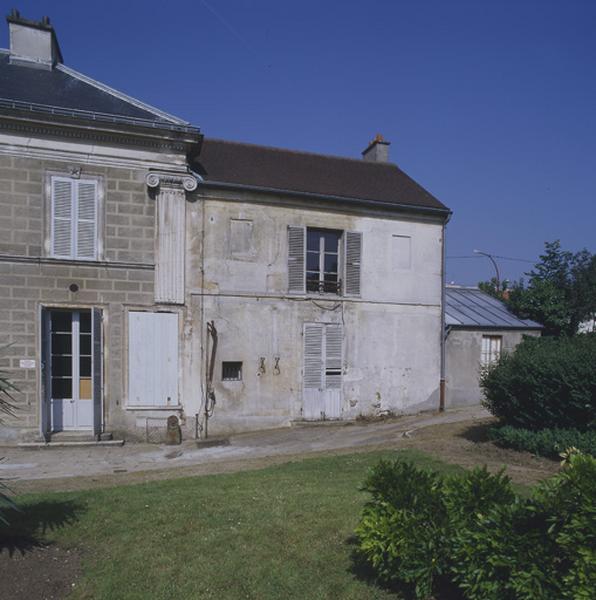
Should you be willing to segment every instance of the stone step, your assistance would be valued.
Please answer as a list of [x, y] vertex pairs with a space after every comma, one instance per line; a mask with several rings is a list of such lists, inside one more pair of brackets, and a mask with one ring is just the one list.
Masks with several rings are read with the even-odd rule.
[[123, 446], [125, 442], [124, 440], [107, 440], [97, 441], [94, 439], [88, 439], [81, 441], [73, 441], [67, 440], [44, 442], [23, 442], [18, 444], [18, 447], [28, 449], [44, 449], [63, 448], [86, 447], [112, 447]]

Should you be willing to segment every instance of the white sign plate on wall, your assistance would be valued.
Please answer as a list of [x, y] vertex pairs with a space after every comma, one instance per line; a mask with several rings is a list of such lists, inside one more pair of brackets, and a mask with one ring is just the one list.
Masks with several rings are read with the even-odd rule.
[[25, 369], [34, 369], [36, 365], [35, 360], [31, 359], [20, 359], [19, 363], [19, 367]]

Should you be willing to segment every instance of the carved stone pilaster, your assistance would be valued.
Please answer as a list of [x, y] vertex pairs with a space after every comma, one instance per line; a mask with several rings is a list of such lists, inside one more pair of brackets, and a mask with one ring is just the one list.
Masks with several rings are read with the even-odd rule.
[[183, 304], [185, 299], [185, 250], [186, 192], [193, 192], [197, 187], [197, 181], [195, 177], [185, 174], [151, 172], [146, 175], [146, 183], [149, 188], [155, 190], [157, 206], [156, 215], [155, 276], [154, 297], [156, 303]]

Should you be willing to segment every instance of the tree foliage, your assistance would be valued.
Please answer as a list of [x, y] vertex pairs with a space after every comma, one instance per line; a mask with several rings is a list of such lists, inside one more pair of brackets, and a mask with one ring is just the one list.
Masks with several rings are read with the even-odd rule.
[[560, 240], [545, 243], [545, 250], [539, 261], [527, 275], [528, 279], [527, 283], [522, 279], [510, 285], [506, 282], [498, 289], [494, 280], [479, 283], [479, 288], [493, 296], [505, 301], [512, 312], [521, 318], [534, 320], [544, 326], [544, 335], [574, 335], [578, 330], [579, 324], [596, 316], [596, 256], [585, 249], [575, 253], [561, 248]]

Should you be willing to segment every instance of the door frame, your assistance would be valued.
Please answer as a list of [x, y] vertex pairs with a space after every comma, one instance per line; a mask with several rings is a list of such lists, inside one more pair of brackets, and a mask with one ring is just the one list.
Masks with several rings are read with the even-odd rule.
[[104, 323], [107, 312], [104, 306], [85, 304], [40, 304], [38, 316], [38, 340], [37, 345], [40, 357], [38, 375], [40, 416], [39, 420], [40, 434], [49, 443], [52, 434], [51, 397], [51, 374], [49, 362], [51, 353], [51, 328], [49, 316], [52, 310], [58, 310], [74, 312], [84, 310], [91, 310], [92, 346], [92, 364], [91, 368], [93, 396], [93, 427], [89, 429], [73, 429], [68, 431], [90, 431], [98, 441], [104, 429], [104, 413], [105, 345]]

